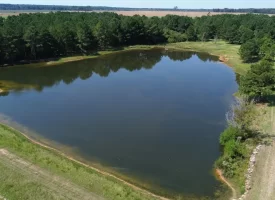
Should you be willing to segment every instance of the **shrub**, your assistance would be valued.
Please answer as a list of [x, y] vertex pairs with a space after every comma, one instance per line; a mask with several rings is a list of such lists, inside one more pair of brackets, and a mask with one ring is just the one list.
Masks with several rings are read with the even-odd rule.
[[241, 136], [240, 130], [239, 129], [232, 126], [230, 126], [221, 134], [220, 139], [220, 144], [224, 146], [228, 141], [232, 140], [236, 140], [238, 136]]

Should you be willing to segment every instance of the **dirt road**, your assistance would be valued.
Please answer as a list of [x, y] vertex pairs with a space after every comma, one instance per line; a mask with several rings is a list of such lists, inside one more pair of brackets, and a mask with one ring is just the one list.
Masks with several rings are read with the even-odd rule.
[[[257, 157], [257, 161], [255, 166], [255, 170], [253, 174], [252, 183], [252, 188], [249, 192], [246, 198], [246, 200], [275, 200], [275, 141], [273, 141], [271, 146], [263, 146], [258, 156]], [[269, 110], [271, 110], [271, 115], [272, 130], [272, 134], [275, 135], [275, 108], [273, 107]]]
[[[66, 178], [59, 177], [48, 171], [34, 165], [26, 161], [11, 153], [4, 149], [0, 149], [0, 182], [5, 184], [0, 184], [0, 193], [8, 199], [17, 199], [19, 195], [21, 199], [51, 199], [86, 200], [103, 200], [103, 198], [86, 190], [86, 189], [79, 186], [65, 179]], [[13, 196], [10, 198], [9, 195]], [[10, 189], [12, 191], [7, 191]]]

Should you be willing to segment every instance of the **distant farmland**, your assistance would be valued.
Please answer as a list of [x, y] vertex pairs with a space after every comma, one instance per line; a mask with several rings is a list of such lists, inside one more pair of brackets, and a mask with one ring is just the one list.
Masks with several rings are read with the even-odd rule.
[[[174, 15], [184, 16], [195, 17], [199, 17], [207, 15], [211, 15], [230, 14], [246, 14], [244, 13], [232, 13], [220, 12], [216, 12], [194, 11], [196, 12], [190, 11], [113, 11], [115, 10], [109, 11], [105, 11], [99, 10], [101, 11], [86, 11], [89, 12], [115, 12], [115, 13], [127, 16], [140, 15], [144, 15], [150, 17], [156, 16], [160, 17], [165, 16], [169, 14]], [[13, 11], [3, 10], [5, 11], [0, 10], [0, 16], [5, 17], [13, 15], [18, 15], [21, 13], [40, 13], [57, 12], [55, 11], [35, 10], [18, 11], [20, 10]], [[65, 12], [78, 12], [76, 11], [62, 11]], [[83, 12], [85, 11], [81, 11], [79, 12]]]
[[[168, 14], [173, 15], [185, 16], [194, 17], [199, 17], [207, 15], [216, 15], [223, 14], [227, 14], [229, 13], [207, 12], [201, 11], [203, 12], [197, 11], [196, 12], [190, 11], [108, 11], [111, 12], [115, 12], [115, 13], [127, 16], [140, 15], [144, 15], [149, 17], [158, 16], [160, 17], [168, 15]], [[245, 14], [243, 13], [230, 13], [233, 14]], [[95, 11], [98, 12], [104, 12], [102, 11]]]

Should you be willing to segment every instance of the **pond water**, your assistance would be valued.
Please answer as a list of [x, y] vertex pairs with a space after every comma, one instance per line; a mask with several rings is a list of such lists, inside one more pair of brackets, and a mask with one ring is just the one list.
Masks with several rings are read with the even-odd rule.
[[236, 77], [232, 69], [219, 62], [217, 58], [206, 54], [190, 52], [165, 51], [161, 49], [122, 52], [92, 59], [53, 66], [41, 67], [33, 67], [20, 66], [0, 69], [0, 83], [13, 85], [16, 89], [0, 97], [0, 113], [25, 126], [47, 139], [76, 149], [79, 154], [88, 161], [95, 162], [133, 180], [136, 180], [144, 186], [159, 193], [165, 192], [178, 195], [212, 196], [219, 185], [212, 172], [214, 162], [220, 156], [218, 137], [225, 127], [225, 114], [228, 110], [233, 99], [233, 93], [237, 91]]

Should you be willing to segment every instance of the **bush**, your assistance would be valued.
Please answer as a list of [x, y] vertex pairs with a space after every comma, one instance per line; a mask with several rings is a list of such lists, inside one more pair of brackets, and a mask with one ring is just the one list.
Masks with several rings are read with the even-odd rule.
[[225, 146], [228, 141], [232, 140], [236, 140], [237, 138], [237, 137], [241, 136], [240, 130], [239, 129], [232, 126], [230, 126], [221, 134], [220, 139], [220, 144], [224, 146]]
[[235, 174], [236, 171], [238, 167], [238, 164], [236, 159], [232, 158], [229, 156], [223, 156], [219, 158], [216, 162], [216, 166], [221, 169], [222, 169], [225, 176], [229, 178], [232, 178]]

